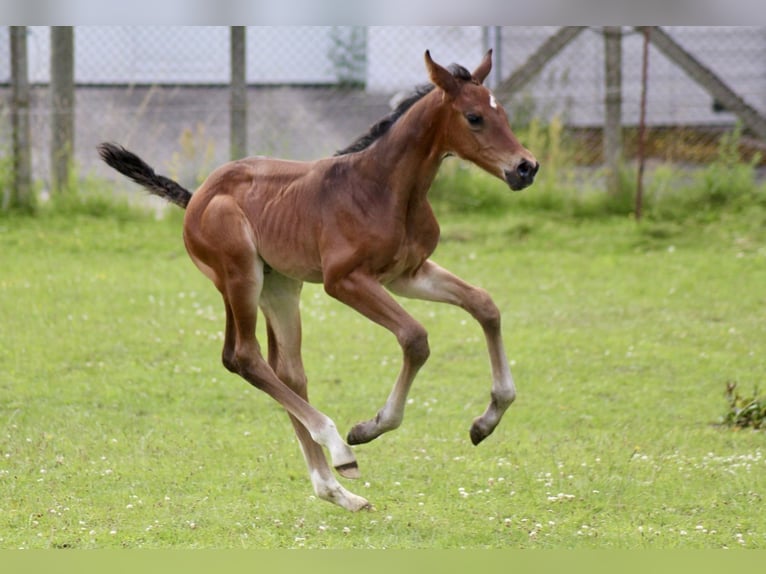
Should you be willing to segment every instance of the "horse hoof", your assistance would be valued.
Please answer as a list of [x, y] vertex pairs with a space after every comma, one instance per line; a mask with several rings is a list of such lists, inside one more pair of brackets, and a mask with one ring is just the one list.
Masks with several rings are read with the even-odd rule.
[[475, 446], [482, 442], [486, 438], [491, 434], [493, 429], [488, 431], [480, 426], [477, 422], [474, 422], [470, 430], [470, 436], [472, 444]]
[[372, 506], [368, 500], [349, 491], [336, 483], [328, 488], [326, 484], [319, 484], [315, 491], [319, 498], [337, 505], [352, 512], [358, 512], [362, 510], [373, 510]]
[[350, 445], [356, 445], [368, 443], [379, 435], [370, 432], [369, 428], [371, 424], [368, 420], [368, 422], [359, 423], [350, 430], [347, 436], [347, 443]]
[[335, 467], [336, 470], [342, 477], [350, 479], [355, 479], [360, 478], [361, 474], [357, 463], [355, 461], [350, 463], [340, 465]]
[[375, 510], [372, 504], [365, 499], [361, 497], [354, 497], [359, 500], [353, 501], [349, 506], [345, 507], [352, 512], [356, 512], [367, 511], [372, 512]]

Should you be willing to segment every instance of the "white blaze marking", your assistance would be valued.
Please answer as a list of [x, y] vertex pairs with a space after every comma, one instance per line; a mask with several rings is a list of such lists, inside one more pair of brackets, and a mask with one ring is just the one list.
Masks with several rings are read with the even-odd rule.
[[490, 95], [490, 105], [493, 109], [497, 109], [497, 102], [493, 94], [491, 92]]

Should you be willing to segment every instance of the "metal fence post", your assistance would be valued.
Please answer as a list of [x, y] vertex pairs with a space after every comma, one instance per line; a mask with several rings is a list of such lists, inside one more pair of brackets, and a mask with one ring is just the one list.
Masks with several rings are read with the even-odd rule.
[[246, 27], [233, 25], [230, 29], [230, 65], [231, 69], [230, 100], [230, 156], [232, 160], [244, 157], [247, 153], [247, 97], [246, 74]]
[[493, 62], [491, 74], [486, 83], [492, 90], [501, 84], [503, 79], [502, 44], [502, 27], [498, 26], [484, 26], [482, 30], [483, 46], [485, 52], [490, 49], [493, 50]]
[[31, 179], [31, 142], [29, 118], [30, 94], [28, 76], [27, 47], [27, 28], [23, 26], [10, 26], [11, 82], [12, 149], [13, 157], [13, 169], [11, 189], [7, 191], [3, 198], [2, 205], [3, 209], [15, 208], [32, 211], [35, 203]]
[[50, 31], [51, 47], [50, 74], [50, 95], [52, 115], [50, 149], [51, 175], [51, 191], [55, 193], [66, 192], [73, 163], [74, 145], [74, 113], [75, 103], [74, 80], [74, 28], [67, 26], [52, 26]]
[[649, 57], [650, 27], [643, 28], [643, 40], [642, 61], [641, 84], [640, 111], [638, 141], [638, 167], [636, 191], [635, 204], [635, 217], [637, 221], [641, 219], [643, 207], [643, 184], [645, 164], [646, 122], [647, 95], [648, 85], [648, 65]]
[[620, 192], [620, 166], [622, 159], [622, 93], [621, 89], [622, 85], [622, 32], [621, 27], [604, 27], [605, 71], [605, 118], [603, 138], [604, 155], [607, 171], [607, 192], [613, 196]]

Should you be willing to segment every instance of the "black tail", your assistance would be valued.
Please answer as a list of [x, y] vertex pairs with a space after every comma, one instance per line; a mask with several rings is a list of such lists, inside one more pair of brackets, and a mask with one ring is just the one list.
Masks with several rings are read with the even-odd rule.
[[111, 167], [145, 188], [151, 193], [167, 200], [185, 209], [192, 197], [191, 193], [176, 182], [164, 176], [156, 174], [152, 168], [136, 155], [121, 146], [111, 143], [102, 143], [97, 147], [101, 158]]

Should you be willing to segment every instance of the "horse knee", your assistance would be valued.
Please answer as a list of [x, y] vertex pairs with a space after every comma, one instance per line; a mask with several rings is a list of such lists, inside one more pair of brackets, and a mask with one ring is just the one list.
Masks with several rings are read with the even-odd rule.
[[256, 344], [255, 349], [237, 349], [231, 353], [224, 353], [223, 358], [223, 364], [227, 369], [243, 378], [252, 385], [263, 391], [265, 381], [274, 376], [273, 372], [260, 353]]
[[409, 329], [398, 339], [405, 356], [412, 364], [420, 366], [426, 362], [430, 355], [430, 347], [428, 341], [428, 335], [426, 330], [422, 326], [418, 325]]
[[471, 311], [484, 330], [492, 332], [499, 331], [501, 322], [501, 315], [499, 309], [487, 292], [479, 289], [474, 308]]
[[244, 375], [244, 371], [256, 360], [260, 353], [256, 342], [255, 351], [249, 348], [239, 348], [232, 344], [224, 344], [221, 358], [223, 366], [229, 371], [235, 374]]
[[225, 368], [229, 371], [235, 374], [239, 373], [237, 362], [235, 356], [233, 352], [226, 349], [223, 350], [222, 357], [222, 363]]

